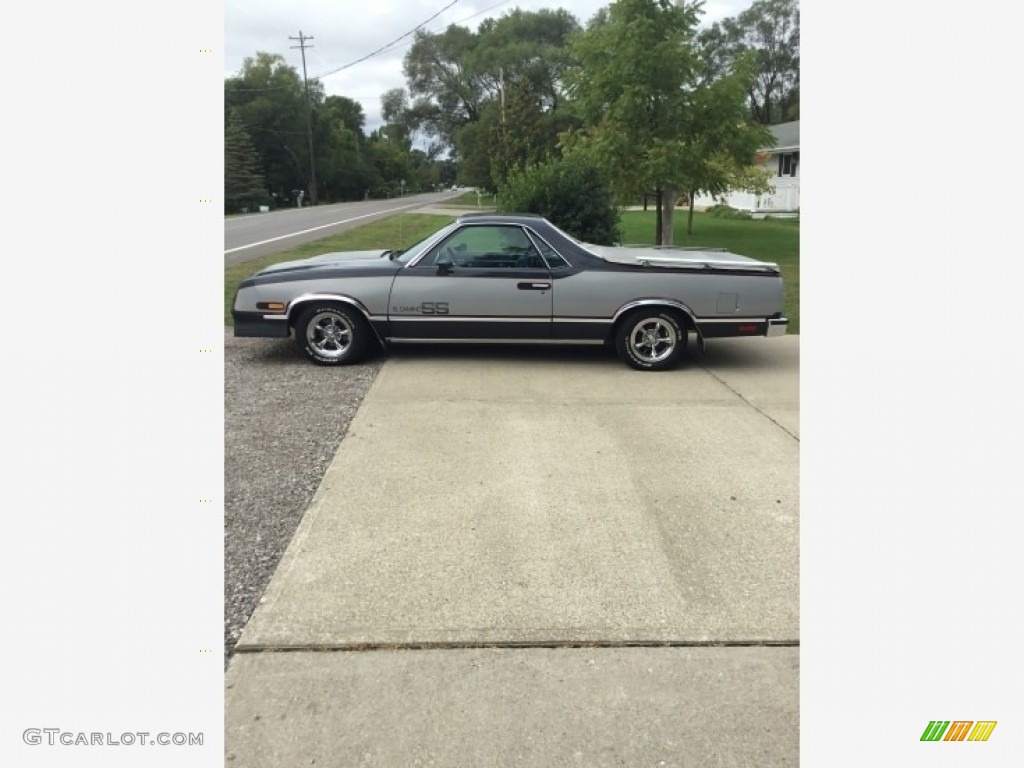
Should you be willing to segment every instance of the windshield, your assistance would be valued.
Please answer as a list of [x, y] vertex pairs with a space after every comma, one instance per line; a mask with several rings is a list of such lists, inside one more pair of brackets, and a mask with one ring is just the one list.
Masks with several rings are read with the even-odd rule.
[[444, 228], [427, 236], [427, 237], [391, 258], [395, 261], [403, 264], [407, 264], [421, 254], [427, 247], [431, 243], [440, 237], [445, 236], [455, 229], [456, 225], [454, 222]]

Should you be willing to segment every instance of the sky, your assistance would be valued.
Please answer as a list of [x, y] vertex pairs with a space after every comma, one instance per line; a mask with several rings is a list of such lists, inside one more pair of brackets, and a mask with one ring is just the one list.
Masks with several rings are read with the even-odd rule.
[[[413, 42], [411, 34], [383, 53], [341, 71], [329, 74], [396, 40], [440, 12], [423, 30], [439, 33], [452, 23], [475, 30], [485, 18], [497, 18], [516, 8], [534, 11], [544, 8], [567, 8], [583, 25], [610, 0], [457, 0], [392, 0], [291, 0], [225, 0], [225, 78], [239, 73], [244, 59], [260, 51], [280, 54], [301, 73], [302, 58], [297, 46], [299, 33], [312, 38], [306, 51], [306, 65], [309, 78], [320, 77], [327, 95], [342, 95], [362, 103], [368, 133], [380, 125], [380, 95], [389, 89], [406, 86], [401, 61]], [[748, 7], [754, 0], [706, 0], [702, 25], [735, 15]]]

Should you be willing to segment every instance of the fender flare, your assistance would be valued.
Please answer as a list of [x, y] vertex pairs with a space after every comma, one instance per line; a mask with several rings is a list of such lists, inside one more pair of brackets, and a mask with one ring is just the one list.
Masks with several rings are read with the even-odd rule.
[[371, 319], [372, 315], [366, 307], [358, 299], [342, 294], [312, 293], [301, 295], [291, 300], [286, 311], [289, 326], [293, 327], [298, 314], [303, 310], [304, 306], [312, 302], [323, 301], [342, 303], [350, 306], [361, 314], [383, 349], [385, 343], [377, 331]]

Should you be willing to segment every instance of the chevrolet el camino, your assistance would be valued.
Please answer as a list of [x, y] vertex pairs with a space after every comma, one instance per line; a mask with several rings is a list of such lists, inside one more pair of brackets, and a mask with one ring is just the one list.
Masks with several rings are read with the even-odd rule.
[[600, 246], [579, 242], [543, 218], [529, 215], [477, 214], [462, 217], [402, 252], [379, 250], [329, 254], [270, 266], [241, 282], [233, 303], [234, 335], [240, 337], [293, 338], [313, 362], [326, 365], [355, 364], [374, 350], [402, 343], [484, 343], [591, 344], [613, 346], [627, 364], [642, 371], [673, 368], [685, 353], [688, 334], [693, 332], [699, 344], [710, 338], [783, 335], [789, 322], [783, 315], [783, 282], [777, 265], [718, 250], [646, 247]]

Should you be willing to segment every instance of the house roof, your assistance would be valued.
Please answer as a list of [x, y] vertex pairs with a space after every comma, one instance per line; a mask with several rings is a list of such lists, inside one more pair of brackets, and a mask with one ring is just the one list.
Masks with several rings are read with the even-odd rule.
[[787, 150], [794, 150], [799, 149], [799, 121], [793, 121], [791, 122], [770, 126], [770, 130], [775, 138], [775, 146], [771, 149], [776, 152]]

